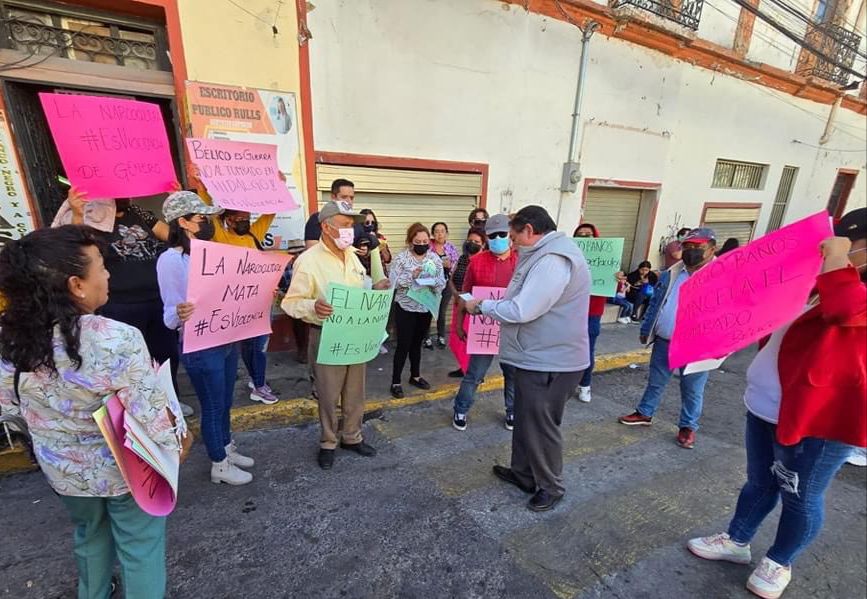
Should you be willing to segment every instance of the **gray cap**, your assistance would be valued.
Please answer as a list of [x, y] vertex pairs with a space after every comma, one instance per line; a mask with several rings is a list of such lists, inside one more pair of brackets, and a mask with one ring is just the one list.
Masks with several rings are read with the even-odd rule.
[[164, 202], [162, 210], [165, 221], [169, 223], [183, 216], [190, 214], [212, 215], [222, 213], [223, 209], [218, 206], [206, 204], [197, 194], [189, 191], [180, 191], [170, 194]]
[[329, 218], [339, 215], [350, 216], [357, 222], [362, 220], [366, 217], [360, 214], [355, 211], [352, 205], [348, 202], [340, 200], [332, 200], [324, 205], [319, 212], [318, 219], [319, 223], [322, 223]]
[[491, 233], [504, 232], [510, 232], [510, 224], [509, 217], [504, 214], [496, 214], [488, 218], [485, 225], [485, 231], [489, 236]]

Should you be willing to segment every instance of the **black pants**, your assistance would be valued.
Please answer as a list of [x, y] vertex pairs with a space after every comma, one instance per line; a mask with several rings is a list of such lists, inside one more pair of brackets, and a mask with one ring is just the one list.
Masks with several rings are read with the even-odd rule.
[[410, 361], [410, 373], [412, 378], [420, 377], [421, 350], [423, 341], [427, 336], [432, 318], [430, 312], [419, 313], [407, 311], [395, 303], [395, 321], [397, 337], [397, 346], [394, 354], [392, 384], [400, 384], [403, 371], [408, 354]]
[[437, 331], [438, 337], [447, 338], [448, 328], [450, 323], [447, 321], [446, 316], [447, 311], [452, 299], [452, 295], [448, 285], [443, 290], [437, 318]]
[[167, 360], [171, 361], [172, 380], [176, 391], [178, 391], [177, 380], [178, 358], [178, 336], [177, 331], [170, 330], [163, 324], [163, 303], [158, 299], [153, 301], [133, 303], [118, 303], [110, 302], [103, 306], [98, 312], [102, 316], [128, 324], [140, 330], [144, 338], [152, 358], [162, 364]]
[[560, 427], [565, 406], [570, 395], [581, 379], [582, 372], [545, 372], [524, 370], [517, 367], [514, 374], [515, 390], [515, 421], [512, 439], [511, 468], [521, 483], [529, 487], [537, 486], [554, 496], [562, 496], [565, 492], [562, 482], [562, 438]]

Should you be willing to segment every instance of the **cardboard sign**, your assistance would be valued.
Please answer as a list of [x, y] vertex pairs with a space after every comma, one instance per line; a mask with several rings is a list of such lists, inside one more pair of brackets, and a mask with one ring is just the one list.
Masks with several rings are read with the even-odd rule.
[[384, 338], [393, 296], [393, 289], [383, 290], [369, 290], [331, 283], [328, 288], [326, 300], [332, 305], [334, 312], [323, 324], [316, 363], [332, 365], [348, 365], [368, 362], [377, 356]]
[[276, 145], [209, 139], [186, 139], [190, 157], [199, 169], [199, 176], [216, 204], [224, 208], [267, 214], [295, 210], [298, 206], [291, 193], [279, 176]]
[[[484, 355], [495, 355], [499, 353], [500, 323], [491, 316], [481, 315], [470, 315], [467, 333], [467, 353], [471, 355], [479, 354]], [[487, 300], [499, 300], [505, 296], [506, 288], [473, 286], [472, 292], [473, 298]]]
[[591, 294], [597, 296], [612, 297], [616, 295], [617, 286], [616, 273], [621, 271], [621, 267], [624, 242], [624, 238], [606, 238], [578, 237], [573, 239], [584, 255], [590, 270], [592, 282], [591, 289]]
[[423, 286], [414, 286], [407, 291], [407, 296], [425, 307], [434, 317], [438, 316], [439, 309], [441, 298], [441, 294], [435, 292], [431, 287]]
[[67, 176], [74, 186], [87, 193], [87, 199], [127, 198], [152, 195], [170, 191], [177, 180], [161, 110], [159, 105], [132, 100], [84, 95], [39, 93], [40, 99]]
[[829, 215], [821, 212], [764, 236], [713, 261], [688, 278], [680, 288], [675, 328], [669, 349], [669, 367], [675, 369], [693, 362], [723, 357], [746, 347], [800, 315], [814, 286], [823, 261], [819, 247], [821, 242], [833, 235]]
[[183, 351], [188, 353], [262, 335], [271, 334], [271, 307], [274, 301], [274, 293], [290, 256], [283, 254], [267, 253], [230, 245], [192, 240], [191, 245], [187, 300], [195, 305], [194, 313], [184, 326], [183, 337]]

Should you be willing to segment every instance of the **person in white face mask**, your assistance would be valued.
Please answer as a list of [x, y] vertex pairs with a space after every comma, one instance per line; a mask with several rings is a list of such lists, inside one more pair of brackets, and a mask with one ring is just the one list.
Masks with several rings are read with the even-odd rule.
[[[318, 398], [321, 432], [318, 462], [322, 469], [332, 468], [337, 445], [367, 457], [376, 456], [376, 449], [363, 442], [361, 429], [364, 405], [366, 364], [332, 365], [318, 364], [317, 359], [323, 321], [332, 314], [334, 308], [325, 300], [329, 283], [338, 283], [351, 287], [360, 288], [364, 286], [365, 270], [353, 249], [354, 233], [353, 224], [363, 222], [364, 217], [353, 210], [351, 203], [333, 200], [324, 206], [318, 216], [322, 229], [321, 240], [298, 257], [293, 267], [293, 277], [281, 306], [288, 315], [311, 324], [308, 358], [313, 367]], [[386, 289], [389, 285], [388, 279], [374, 283], [375, 289]], [[341, 403], [343, 426], [340, 431], [337, 411], [337, 404]]]

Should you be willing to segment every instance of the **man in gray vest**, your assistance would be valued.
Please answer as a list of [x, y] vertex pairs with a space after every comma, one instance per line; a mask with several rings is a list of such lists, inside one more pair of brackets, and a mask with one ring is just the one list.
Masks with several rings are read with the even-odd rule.
[[510, 223], [512, 240], [519, 249], [519, 261], [503, 300], [466, 301], [467, 312], [492, 316], [501, 323], [499, 359], [503, 363], [515, 367], [515, 418], [510, 468], [494, 466], [493, 471], [496, 476], [533, 495], [527, 507], [534, 511], [552, 510], [565, 493], [562, 481], [562, 439], [560, 429], [564, 408], [582, 373], [590, 364], [587, 319], [580, 315], [587, 315], [591, 285], [590, 271], [582, 253], [570, 238], [557, 231], [554, 221], [544, 209], [538, 206], [528, 206], [517, 212]]

